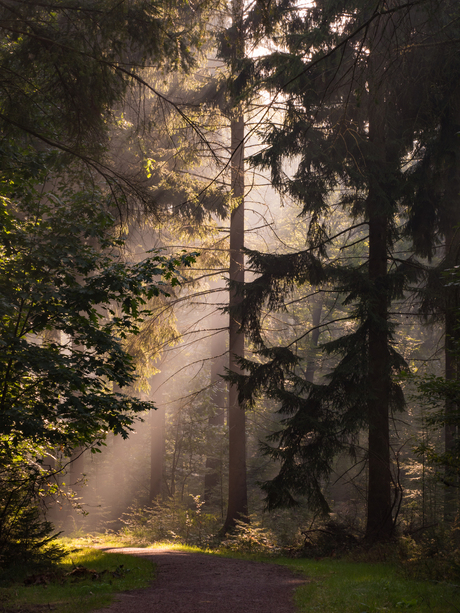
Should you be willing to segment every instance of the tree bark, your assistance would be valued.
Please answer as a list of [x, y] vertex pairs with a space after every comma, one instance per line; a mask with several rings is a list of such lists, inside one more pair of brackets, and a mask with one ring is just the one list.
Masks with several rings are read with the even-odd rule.
[[391, 489], [392, 481], [390, 455], [389, 408], [390, 400], [391, 378], [388, 319], [389, 300], [387, 275], [388, 269], [389, 222], [392, 215], [392, 205], [387, 178], [392, 161], [387, 159], [385, 105], [376, 103], [383, 94], [376, 89], [370, 96], [369, 129], [369, 141], [370, 147], [367, 168], [369, 175], [369, 187], [367, 201], [367, 211], [369, 227], [369, 257], [368, 340], [369, 380], [368, 401], [368, 482], [366, 539], [371, 542], [390, 538], [393, 532], [392, 504]]
[[[445, 318], [445, 377], [446, 381], [453, 381], [457, 379], [459, 375], [458, 370], [458, 359], [453, 353], [453, 349], [455, 344], [454, 339], [451, 335], [455, 327], [455, 317], [452, 312], [448, 308]], [[449, 522], [453, 522], [457, 516], [458, 508], [458, 490], [459, 482], [457, 475], [452, 475], [452, 471], [447, 466], [444, 476], [444, 480], [446, 487], [444, 494], [444, 521]], [[454, 450], [458, 434], [458, 429], [455, 424], [449, 423], [451, 415], [457, 413], [458, 409], [457, 404], [448, 397], [445, 402], [445, 408], [446, 422], [444, 428], [444, 449], [447, 456]]]
[[[236, 385], [230, 385], [229, 392], [228, 422], [229, 436], [229, 490], [227, 515], [224, 527], [224, 532], [235, 526], [236, 520], [246, 518], [248, 511], [246, 468], [246, 420], [244, 408], [240, 406], [238, 399], [238, 391]], [[244, 258], [242, 250], [244, 242], [244, 179], [243, 156], [244, 120], [242, 116], [232, 121], [231, 129], [232, 133], [232, 176], [233, 196], [238, 203], [237, 207], [233, 209], [231, 217], [230, 244], [230, 267], [229, 278], [231, 284], [244, 282]], [[238, 373], [242, 372], [237, 362], [237, 357], [244, 357], [244, 336], [240, 331], [240, 325], [233, 314], [235, 308], [241, 303], [241, 296], [233, 284], [230, 290], [229, 307], [230, 311], [229, 332], [229, 370]]]
[[[149, 381], [151, 387], [150, 398], [154, 403], [157, 409], [150, 411], [150, 478], [149, 499], [151, 503], [159, 497], [164, 498], [167, 496], [167, 489], [165, 479], [165, 463], [166, 445], [165, 441], [166, 433], [166, 410], [162, 403], [163, 398], [162, 387], [165, 381], [166, 375], [163, 370], [159, 370]], [[163, 365], [161, 361], [157, 367], [161, 369]]]
[[388, 300], [385, 288], [385, 277], [387, 273], [387, 219], [374, 211], [369, 220], [369, 278], [373, 294], [369, 328], [369, 394], [368, 417], [369, 424], [368, 445], [369, 464], [368, 473], [368, 499], [366, 539], [370, 541], [384, 540], [390, 537], [393, 531], [391, 488], [392, 479], [390, 467], [389, 402], [390, 373], [389, 362], [387, 321], [388, 317]]
[[[460, 232], [459, 228], [460, 218], [459, 200], [460, 190], [460, 152], [451, 150], [450, 164], [445, 181], [446, 187], [444, 198], [447, 209], [445, 239], [446, 237], [445, 260], [444, 264], [446, 268], [452, 268], [460, 264]], [[460, 293], [457, 286], [445, 287], [445, 381], [456, 381], [460, 375], [458, 348], [459, 334], [458, 330], [460, 301]], [[444, 496], [444, 520], [450, 522], [455, 520], [459, 507], [459, 480], [457, 475], [447, 467], [445, 474], [446, 489]], [[458, 438], [458, 427], [451, 418], [458, 413], [458, 404], [448, 397], [445, 403], [446, 422], [444, 428], [444, 439], [445, 451], [447, 455], [456, 453], [455, 449]], [[453, 120], [450, 126], [454, 134], [458, 134], [460, 123], [460, 108], [454, 108], [453, 113]]]
[[[241, 374], [236, 358], [244, 356], [244, 336], [240, 330], [240, 323], [235, 317], [234, 313], [242, 299], [238, 288], [235, 284], [242, 285], [244, 281], [244, 256], [242, 250], [244, 243], [244, 118], [241, 111], [231, 120], [231, 183], [234, 206], [231, 214], [230, 229], [230, 258], [229, 277], [230, 285], [229, 308], [230, 313], [229, 330], [229, 370]], [[229, 486], [227, 516], [222, 530], [223, 534], [236, 525], [236, 521], [247, 519], [248, 509], [246, 463], [246, 418], [244, 408], [239, 405], [238, 392], [236, 385], [230, 385], [229, 392], [228, 424], [229, 434]], [[244, 56], [244, 41], [242, 36], [243, 4], [242, 0], [233, 0], [232, 11], [234, 37], [232, 53], [233, 75], [237, 74], [237, 61]]]
[[72, 451], [68, 472], [69, 486], [69, 494], [71, 493], [72, 497], [69, 502], [65, 519], [64, 524], [66, 530], [75, 530], [79, 527], [78, 522], [79, 514], [78, 509], [81, 504], [81, 499], [83, 492], [84, 482], [83, 484], [85, 460], [83, 456], [84, 452], [84, 448], [78, 447]]

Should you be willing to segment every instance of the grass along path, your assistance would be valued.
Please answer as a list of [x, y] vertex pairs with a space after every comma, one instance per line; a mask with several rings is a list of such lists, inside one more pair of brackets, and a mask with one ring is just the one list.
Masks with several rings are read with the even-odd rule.
[[[21, 613], [31, 613], [47, 610], [55, 611], [59, 613], [86, 613], [109, 604], [115, 593], [145, 587], [152, 581], [155, 575], [155, 566], [150, 561], [121, 554], [106, 553], [97, 549], [85, 548], [69, 553], [59, 566], [63, 573], [57, 572], [54, 578], [48, 573], [35, 573], [36, 584], [24, 585], [24, 579], [8, 587], [0, 587], [0, 613], [13, 613], [17, 611]], [[64, 573], [71, 573], [67, 577]]]
[[303, 559], [291, 560], [282, 559], [277, 562], [287, 565], [308, 576], [311, 580], [296, 590], [296, 603], [301, 613], [401, 613], [401, 611], [413, 611], [413, 613], [460, 613], [460, 585], [436, 582], [411, 580], [404, 577], [402, 569], [395, 566], [378, 563], [358, 563], [327, 559], [316, 561]]
[[[296, 591], [296, 604], [300, 613], [400, 613], [407, 610], [416, 613], [460, 613], [460, 584], [407, 580], [402, 569], [394, 565], [378, 563], [348, 562], [332, 559], [325, 559], [317, 561], [307, 559], [269, 558], [262, 556], [207, 552], [213, 555], [284, 564], [310, 579]], [[104, 570], [110, 570], [94, 580], [88, 575], [74, 580], [70, 577], [62, 584], [24, 586], [16, 583], [12, 588], [0, 588], [0, 602], [4, 609], [0, 613], [19, 611], [23, 612], [43, 611], [44, 604], [61, 613], [85, 613], [108, 604], [115, 593], [147, 586], [154, 576], [154, 566], [150, 561], [121, 554], [106, 553], [98, 549], [85, 549], [69, 554], [65, 561], [66, 571], [82, 566], [100, 573]], [[196, 548], [165, 544], [169, 548], [192, 552], [203, 551]]]

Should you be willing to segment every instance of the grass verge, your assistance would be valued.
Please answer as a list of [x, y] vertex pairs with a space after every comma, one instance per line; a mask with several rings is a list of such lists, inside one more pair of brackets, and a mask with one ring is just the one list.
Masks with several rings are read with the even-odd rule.
[[413, 610], [419, 613], [446, 613], [459, 611], [460, 593], [458, 586], [404, 579], [398, 569], [381, 564], [350, 563], [329, 561], [321, 564], [305, 564], [303, 569], [313, 580], [297, 592], [297, 603], [302, 611], [328, 611], [328, 613], [375, 613], [380, 612], [397, 613], [403, 610]]
[[290, 567], [294, 572], [302, 574], [306, 579], [306, 583], [295, 590], [295, 602], [299, 613], [399, 613], [410, 610], [414, 613], [460, 613], [460, 585], [446, 582], [432, 581], [418, 581], [404, 577], [404, 569], [396, 564], [346, 561], [328, 558], [317, 560], [302, 558], [269, 557], [262, 555], [219, 552], [221, 556], [273, 563]]
[[[56, 574], [38, 573], [29, 578], [38, 583], [24, 586], [24, 582], [11, 584], [8, 588], [0, 588], [0, 602], [3, 608], [1, 613], [32, 613], [45, 610], [57, 611], [59, 613], [86, 613], [92, 610], [106, 606], [111, 602], [115, 593], [145, 587], [151, 582], [155, 574], [155, 566], [151, 561], [123, 554], [108, 553], [95, 549], [86, 548], [70, 552], [60, 565]], [[78, 571], [74, 569], [87, 569]]]
[[303, 574], [308, 578], [306, 583], [296, 590], [295, 601], [300, 613], [400, 613], [404, 611], [412, 611], [416, 613], [458, 613], [460, 609], [460, 585], [426, 581], [417, 581], [405, 578], [402, 570], [396, 566], [379, 563], [348, 562], [339, 560], [327, 559], [317, 561], [305, 559], [280, 559], [276, 562], [288, 566], [295, 571]]
[[[413, 580], [405, 577], [403, 569], [396, 564], [357, 562], [332, 559], [313, 560], [300, 558], [270, 557], [260, 555], [221, 551], [205, 551], [196, 547], [183, 546], [164, 542], [165, 547], [190, 552], [199, 552], [228, 557], [275, 563], [290, 567], [294, 571], [306, 577], [306, 583], [296, 590], [295, 600], [299, 613], [400, 613], [407, 610], [416, 613], [460, 613], [460, 586], [452, 583]], [[32, 613], [43, 610], [45, 606], [60, 613], [84, 613], [107, 605], [115, 592], [144, 587], [154, 578], [154, 565], [146, 559], [120, 554], [109, 554], [99, 550], [86, 548], [69, 554], [64, 563], [65, 571], [81, 566], [99, 572], [109, 570], [94, 582], [90, 576], [74, 582], [68, 578], [64, 584], [50, 584], [45, 588], [41, 585], [27, 587], [17, 584], [12, 588], [0, 590], [0, 599], [6, 612]], [[73, 546], [95, 544], [93, 536], [91, 540], [77, 539], [66, 544]], [[121, 564], [124, 572], [116, 573]], [[100, 546], [109, 544], [96, 541]]]

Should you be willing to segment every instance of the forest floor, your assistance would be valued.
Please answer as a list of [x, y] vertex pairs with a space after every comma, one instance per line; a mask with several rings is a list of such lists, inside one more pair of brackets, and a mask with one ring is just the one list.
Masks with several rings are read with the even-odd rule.
[[129, 554], [148, 558], [157, 564], [157, 577], [148, 588], [117, 594], [114, 604], [93, 613], [128, 613], [135, 611], [143, 613], [223, 613], [292, 613], [296, 611], [293, 598], [294, 589], [306, 581], [305, 577], [294, 574], [292, 570], [277, 565], [226, 558], [203, 554], [164, 549], [114, 548], [103, 551]]

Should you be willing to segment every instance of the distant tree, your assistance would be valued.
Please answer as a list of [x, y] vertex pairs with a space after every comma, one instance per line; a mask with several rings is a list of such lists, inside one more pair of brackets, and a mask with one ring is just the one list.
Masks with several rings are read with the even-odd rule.
[[[206, 459], [206, 471], [204, 481], [204, 502], [210, 506], [218, 500], [221, 502], [222, 481], [223, 477], [222, 472], [222, 459], [218, 454], [214, 453], [216, 434], [220, 432], [225, 424], [226, 394], [227, 390], [222, 377], [225, 371], [225, 366], [228, 361], [225, 340], [222, 334], [216, 334], [213, 338], [211, 345], [211, 370], [210, 379], [211, 393], [210, 397], [211, 411], [208, 421], [207, 445], [209, 450]], [[217, 494], [219, 486], [221, 491]]]
[[[416, 253], [436, 263], [426, 270], [426, 282], [420, 292], [421, 311], [426, 320], [443, 322], [445, 333], [445, 377], [454, 387], [460, 376], [460, 363], [457, 349], [458, 341], [458, 312], [460, 301], [458, 283], [445, 283], [443, 271], [460, 265], [459, 211], [460, 187], [460, 110], [459, 101], [460, 65], [458, 57], [459, 11], [456, 3], [448, 1], [431, 14], [431, 19], [426, 28], [421, 63], [426, 79], [418, 83], [419, 94], [426, 91], [425, 84], [430, 82], [430, 94], [427, 98], [420, 117], [415, 160], [407, 172], [412, 187], [406, 191], [405, 205], [410, 212], [407, 233], [413, 241]], [[450, 419], [449, 414], [457, 415], [458, 409], [457, 403], [449, 393], [446, 397], [445, 442], [446, 455], [455, 449], [458, 434], [456, 422]], [[458, 509], [456, 492], [458, 485], [456, 477], [445, 491], [445, 518], [451, 521], [456, 517]], [[453, 478], [451, 474], [446, 476], [446, 482]]]

